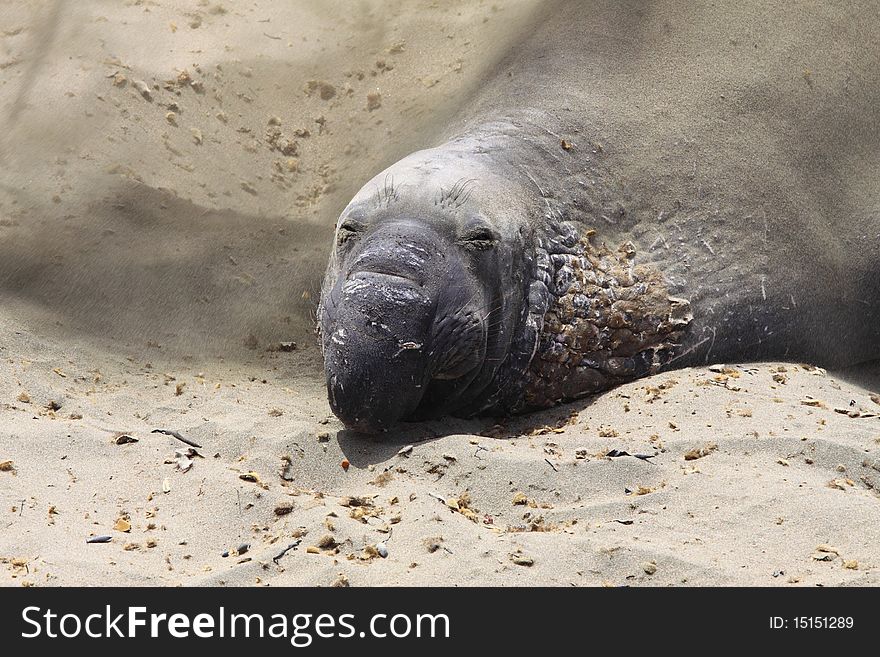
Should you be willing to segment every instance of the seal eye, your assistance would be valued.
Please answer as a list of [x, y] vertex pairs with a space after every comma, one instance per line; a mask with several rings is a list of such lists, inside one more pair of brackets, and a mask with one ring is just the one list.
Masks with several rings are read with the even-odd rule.
[[358, 237], [364, 230], [365, 226], [359, 222], [351, 219], [346, 219], [339, 227], [337, 231], [337, 245], [341, 246]]
[[467, 230], [460, 238], [460, 242], [466, 246], [480, 250], [486, 250], [494, 247], [499, 239], [491, 228], [484, 226], [479, 226]]

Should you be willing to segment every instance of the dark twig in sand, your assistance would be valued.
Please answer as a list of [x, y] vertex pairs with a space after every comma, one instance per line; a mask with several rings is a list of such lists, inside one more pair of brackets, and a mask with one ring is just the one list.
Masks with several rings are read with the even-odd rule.
[[159, 429], [155, 429], [150, 432], [153, 433], [159, 433], [171, 436], [190, 446], [201, 449], [202, 447], [201, 445], [182, 436], [179, 432], [171, 430]]
[[558, 469], [549, 459], [545, 458], [545, 461], [554, 471], [558, 472]]
[[281, 37], [277, 36], [274, 36], [264, 32], [263, 35], [271, 39], [277, 40], [281, 40]]
[[272, 558], [272, 560], [277, 566], [280, 559], [285, 556], [288, 552], [297, 548], [301, 544], [301, 539], [297, 539], [296, 541], [290, 544], [279, 553], [279, 554]]

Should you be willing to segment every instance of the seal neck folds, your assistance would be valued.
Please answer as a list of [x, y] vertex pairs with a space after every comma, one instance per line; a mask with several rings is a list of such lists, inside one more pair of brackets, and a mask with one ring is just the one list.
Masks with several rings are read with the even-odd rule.
[[579, 235], [574, 227], [566, 223], [559, 238], [548, 240], [544, 257], [538, 259], [538, 280], [544, 282], [550, 292], [549, 303], [538, 338], [538, 345], [525, 377], [523, 393], [515, 410], [520, 411], [548, 407], [562, 401], [596, 393], [628, 380], [654, 373], [672, 360], [674, 351], [693, 317], [687, 300], [669, 296], [662, 273], [656, 269], [635, 263], [635, 247], [628, 241], [612, 252], [605, 244], [597, 245], [592, 242], [593, 230]]

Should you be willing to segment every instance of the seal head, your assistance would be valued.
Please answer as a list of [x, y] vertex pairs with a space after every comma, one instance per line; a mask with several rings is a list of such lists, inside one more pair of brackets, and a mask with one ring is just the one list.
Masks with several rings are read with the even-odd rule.
[[[342, 213], [336, 228], [336, 242], [322, 290], [319, 323], [329, 400], [334, 413], [350, 428], [365, 432], [385, 431], [398, 420], [475, 412], [495, 390], [499, 371], [516, 336], [528, 276], [524, 275], [521, 225], [509, 216], [511, 205], [494, 198], [505, 185], [457, 156], [454, 151], [436, 149], [413, 154], [367, 184]], [[480, 194], [488, 186], [493, 193]]]

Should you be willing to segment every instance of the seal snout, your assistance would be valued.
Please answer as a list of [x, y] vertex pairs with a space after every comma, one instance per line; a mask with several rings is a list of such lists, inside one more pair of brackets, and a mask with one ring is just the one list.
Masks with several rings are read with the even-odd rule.
[[332, 410], [351, 430], [367, 433], [385, 432], [398, 421], [441, 415], [464, 392], [479, 371], [486, 353], [486, 301], [482, 288], [451, 237], [422, 224], [398, 221], [366, 231], [356, 245], [340, 257], [339, 273], [322, 303], [321, 320], [328, 396]]

